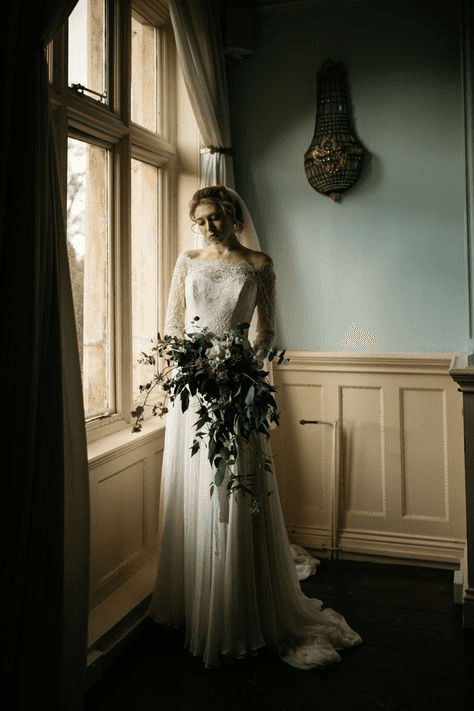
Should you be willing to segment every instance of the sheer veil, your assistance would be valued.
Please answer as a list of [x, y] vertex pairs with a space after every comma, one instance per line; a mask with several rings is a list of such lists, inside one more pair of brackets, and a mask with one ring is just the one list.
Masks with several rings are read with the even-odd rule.
[[260, 243], [252, 217], [248, 208], [245, 202], [237, 192], [231, 188], [227, 188], [227, 189], [239, 203], [242, 211], [243, 216], [244, 228], [238, 235], [241, 242], [247, 248], [257, 251], [262, 251]]
[[[262, 251], [261, 248], [260, 243], [252, 217], [246, 204], [242, 197], [233, 189], [225, 186], [227, 191], [236, 199], [240, 206], [243, 214], [244, 227], [242, 231], [238, 233], [239, 240], [247, 248], [257, 251]], [[194, 249], [201, 249], [205, 247], [205, 243], [199, 231], [195, 231]]]

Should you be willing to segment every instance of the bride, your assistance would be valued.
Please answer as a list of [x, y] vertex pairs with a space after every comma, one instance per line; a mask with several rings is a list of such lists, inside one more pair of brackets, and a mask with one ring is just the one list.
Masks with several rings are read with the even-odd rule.
[[[358, 645], [362, 641], [341, 615], [330, 609], [322, 609], [322, 601], [307, 598], [301, 590], [290, 551], [274, 474], [256, 466], [250, 450], [242, 446], [236, 466], [240, 474], [252, 473], [254, 490], [273, 493], [264, 498], [259, 513], [253, 514], [247, 497], [240, 494], [227, 496], [224, 483], [212, 497], [209, 488], [214, 475], [204, 446], [191, 458], [196, 410], [192, 405], [183, 413], [177, 398], [167, 416], [160, 503], [160, 547], [158, 575], [148, 614], [155, 622], [186, 629], [185, 647], [209, 668], [253, 654], [263, 646], [275, 652], [288, 664], [301, 669], [319, 667], [341, 660], [337, 650]], [[166, 334], [182, 336], [184, 330], [192, 330], [192, 319], [199, 316], [199, 328], [207, 327], [215, 333], [224, 334], [242, 323], [249, 323], [256, 308], [257, 318], [254, 346], [262, 363], [274, 341], [275, 277], [271, 258], [264, 253], [245, 246], [238, 238], [244, 227], [243, 209], [238, 194], [222, 186], [212, 186], [197, 191], [190, 204], [190, 215], [204, 239], [205, 247], [183, 253], [176, 263], [168, 304]], [[268, 439], [259, 434], [261, 448], [270, 456]]]

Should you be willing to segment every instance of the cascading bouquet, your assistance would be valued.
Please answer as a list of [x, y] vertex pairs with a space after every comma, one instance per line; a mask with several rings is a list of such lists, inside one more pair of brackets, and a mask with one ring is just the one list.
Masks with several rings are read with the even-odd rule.
[[[258, 512], [262, 496], [253, 491], [251, 474], [241, 474], [232, 467], [236, 462], [241, 444], [255, 444], [255, 461], [267, 471], [272, 471], [271, 460], [257, 448], [256, 433], [268, 437], [271, 426], [279, 424], [279, 415], [274, 397], [275, 388], [268, 380], [269, 373], [262, 368], [258, 355], [247, 341], [248, 323], [239, 324], [232, 332], [223, 336], [216, 335], [206, 328], [199, 330], [196, 325], [200, 318], [193, 319], [193, 331], [185, 332], [183, 338], [172, 336], [158, 337], [149, 354], [144, 352], [139, 362], [155, 366], [160, 363], [166, 363], [164, 368], [155, 372], [150, 382], [140, 386], [144, 401], [131, 413], [135, 420], [132, 431], [140, 431], [149, 397], [156, 386], [160, 385], [172, 403], [178, 397], [183, 413], [188, 409], [191, 397], [196, 397], [198, 402], [195, 434], [191, 450], [191, 457], [198, 452], [203, 442], [207, 445], [209, 461], [214, 470], [214, 477], [210, 487], [223, 485], [227, 472], [229, 473], [226, 488], [229, 495], [240, 490], [251, 497], [252, 511]], [[152, 407], [153, 414], [162, 416], [168, 411], [164, 402], [160, 399]], [[279, 365], [288, 362], [283, 351], [279, 354], [273, 349], [267, 357], [270, 362], [277, 356]]]

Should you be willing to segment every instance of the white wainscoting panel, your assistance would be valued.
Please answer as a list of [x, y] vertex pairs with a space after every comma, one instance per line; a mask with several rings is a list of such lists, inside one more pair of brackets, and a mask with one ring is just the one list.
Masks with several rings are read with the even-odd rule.
[[108, 441], [92, 443], [89, 454], [91, 501], [91, 602], [89, 621], [89, 647], [106, 633], [150, 594], [153, 588], [156, 572], [156, 549], [163, 442], [163, 429], [128, 436], [129, 432], [112, 436]]
[[387, 505], [385, 455], [384, 436], [385, 432], [384, 413], [384, 392], [382, 387], [369, 385], [347, 385], [339, 387], [339, 411], [343, 427], [342, 469], [345, 475], [342, 479], [343, 490], [342, 500], [345, 512], [354, 516], [382, 518], [386, 515]]
[[[298, 424], [299, 418], [321, 416], [324, 393], [321, 384], [306, 384], [303, 378], [292, 387], [283, 384], [279, 392], [279, 406], [281, 413], [284, 413], [281, 425], [291, 446], [280, 448], [273, 445], [273, 458], [277, 461], [282, 457], [283, 461], [278, 463], [282, 466], [275, 465], [276, 471], [289, 472], [290, 476], [283, 476], [279, 478], [280, 493], [282, 500], [290, 510], [299, 512], [300, 522], [308, 525], [316, 519], [329, 527], [329, 522], [327, 518], [328, 504], [328, 494], [326, 482], [322, 475], [322, 463], [327, 455], [325, 450], [326, 442], [323, 431], [319, 430], [315, 431], [302, 427]], [[297, 487], [290, 472], [299, 472]], [[314, 476], [316, 470], [320, 475]], [[294, 515], [288, 512], [290, 518]]]
[[463, 568], [466, 539], [462, 397], [448, 373], [454, 354], [358, 354], [288, 351], [290, 362], [287, 366], [274, 366], [274, 373], [281, 423], [272, 435], [275, 470], [291, 542], [322, 551], [329, 546], [331, 525], [332, 429], [328, 424], [300, 424], [300, 420], [321, 420], [341, 423], [341, 445], [339, 474], [337, 532], [341, 555], [385, 556], [400, 560]]
[[[449, 522], [449, 470], [448, 447], [447, 396], [443, 388], [401, 388], [400, 393], [402, 504], [402, 514], [407, 519], [445, 522]], [[425, 465], [429, 460], [430, 466]]]

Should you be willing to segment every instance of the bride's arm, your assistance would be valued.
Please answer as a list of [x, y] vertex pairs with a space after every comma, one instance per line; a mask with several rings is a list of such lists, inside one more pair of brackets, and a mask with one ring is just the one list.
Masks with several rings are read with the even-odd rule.
[[257, 351], [258, 356], [263, 360], [274, 345], [276, 336], [275, 327], [275, 275], [270, 257], [267, 263], [257, 274], [257, 314], [256, 335], [254, 345]]
[[184, 330], [186, 305], [185, 300], [185, 279], [187, 271], [188, 261], [186, 255], [181, 255], [176, 262], [170, 289], [165, 324], [165, 334], [182, 338]]

